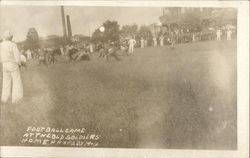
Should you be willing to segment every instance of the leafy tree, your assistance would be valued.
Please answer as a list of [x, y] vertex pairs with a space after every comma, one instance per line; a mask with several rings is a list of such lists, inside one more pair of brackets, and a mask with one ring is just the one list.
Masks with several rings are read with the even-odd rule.
[[201, 12], [197, 10], [193, 10], [195, 11], [186, 11], [181, 18], [182, 18], [182, 23], [190, 24], [195, 25], [200, 25], [201, 21]]
[[28, 31], [26, 38], [25, 44], [25, 48], [26, 50], [28, 49], [32, 50], [36, 49], [40, 47], [39, 38], [39, 36], [35, 28], [30, 28]]
[[138, 27], [135, 23], [134, 25], [126, 25], [122, 26], [122, 28], [120, 32], [121, 32], [121, 34], [125, 35], [123, 36], [128, 36], [137, 34]]
[[65, 45], [71, 42], [69, 41], [71, 40], [55, 35], [50, 35], [45, 37], [47, 38], [45, 39], [40, 39], [40, 45], [42, 48], [51, 47], [57, 47], [57, 48], [63, 45]]
[[138, 32], [138, 36], [141, 37], [143, 37], [145, 39], [151, 39], [152, 38], [152, 34], [150, 30], [151, 29], [146, 26], [141, 26]]
[[237, 9], [231, 8], [226, 8], [221, 9], [217, 9], [215, 13], [213, 13], [213, 18], [215, 21], [217, 25], [221, 26], [227, 24], [237, 25]]
[[109, 21], [109, 20], [105, 22], [104, 21], [103, 25], [105, 29], [104, 32], [101, 32], [98, 27], [92, 35], [92, 41], [95, 42], [106, 42], [108, 41], [115, 42], [119, 41], [119, 35], [120, 35], [118, 22], [116, 21]]
[[99, 42], [104, 42], [104, 33], [102, 33], [99, 29], [98, 27], [94, 32], [93, 32], [91, 41], [96, 43]]

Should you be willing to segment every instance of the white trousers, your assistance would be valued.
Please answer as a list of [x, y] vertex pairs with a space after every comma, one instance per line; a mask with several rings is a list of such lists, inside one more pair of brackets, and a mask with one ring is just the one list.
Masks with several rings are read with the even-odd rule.
[[164, 43], [162, 39], [160, 42], [160, 46], [164, 46]]
[[154, 41], [154, 47], [158, 46], [157, 45], [157, 41]]
[[3, 63], [3, 75], [2, 88], [2, 92], [1, 101], [4, 103], [6, 103], [11, 96], [12, 102], [12, 103], [16, 103], [20, 101], [23, 97], [23, 87], [22, 83], [21, 76], [18, 64], [9, 62], [7, 63]]
[[141, 41], [141, 48], [144, 48], [144, 41]]
[[94, 46], [90, 46], [90, 53], [93, 53], [94, 52], [93, 47]]
[[219, 35], [217, 35], [217, 40], [221, 40], [221, 36]]
[[133, 53], [134, 51], [134, 45], [130, 44], [132, 45], [129, 45], [129, 53]]

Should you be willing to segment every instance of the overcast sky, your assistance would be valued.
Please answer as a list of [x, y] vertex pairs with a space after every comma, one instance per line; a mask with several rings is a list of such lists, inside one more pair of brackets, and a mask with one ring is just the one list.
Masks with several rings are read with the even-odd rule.
[[[116, 20], [120, 25], [131, 24], [135, 23], [139, 25], [149, 24], [153, 23], [158, 22], [159, 18], [162, 14], [162, 8], [156, 7], [104, 7], [71, 7], [67, 6], [65, 9], [65, 16], [70, 14], [71, 21], [71, 25], [73, 34], [80, 34], [89, 35], [89, 29], [91, 33], [105, 21], [108, 20]], [[0, 6], [0, 36], [6, 29], [11, 30], [14, 34], [14, 41], [20, 41], [25, 39], [27, 32], [28, 28], [35, 27], [38, 32], [39, 36], [54, 35], [62, 35], [61, 16], [60, 6]]]

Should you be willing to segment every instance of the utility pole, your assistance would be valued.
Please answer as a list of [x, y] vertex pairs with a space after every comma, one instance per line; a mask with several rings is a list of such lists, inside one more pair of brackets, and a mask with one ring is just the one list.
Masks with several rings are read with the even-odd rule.
[[63, 36], [64, 38], [67, 37], [66, 28], [65, 17], [64, 12], [64, 8], [65, 7], [61, 6], [61, 12], [62, 22]]
[[69, 15], [65, 16], [67, 17], [67, 24], [68, 34], [68, 38], [71, 38], [72, 36], [72, 31], [71, 26], [70, 19]]

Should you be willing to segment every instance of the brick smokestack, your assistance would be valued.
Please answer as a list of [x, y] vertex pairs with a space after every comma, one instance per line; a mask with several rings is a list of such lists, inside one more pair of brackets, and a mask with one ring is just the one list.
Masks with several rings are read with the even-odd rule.
[[63, 33], [63, 37], [67, 37], [66, 26], [65, 19], [64, 8], [65, 7], [61, 6], [61, 10], [62, 22]]
[[67, 25], [68, 33], [68, 37], [71, 38], [72, 36], [72, 32], [71, 27], [70, 18], [68, 14], [67, 16]]

